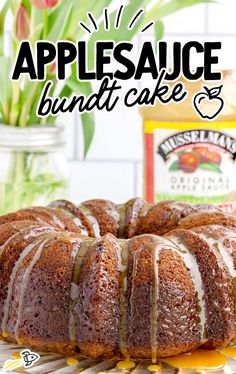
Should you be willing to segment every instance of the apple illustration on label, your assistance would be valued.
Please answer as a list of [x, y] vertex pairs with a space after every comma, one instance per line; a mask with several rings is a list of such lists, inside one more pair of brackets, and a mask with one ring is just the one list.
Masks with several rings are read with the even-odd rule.
[[219, 115], [224, 106], [224, 101], [222, 97], [220, 97], [220, 95], [223, 85], [220, 86], [211, 88], [204, 86], [203, 87], [205, 91], [198, 92], [194, 97], [193, 100], [193, 104], [196, 111], [201, 118], [209, 120], [213, 120], [215, 117]]

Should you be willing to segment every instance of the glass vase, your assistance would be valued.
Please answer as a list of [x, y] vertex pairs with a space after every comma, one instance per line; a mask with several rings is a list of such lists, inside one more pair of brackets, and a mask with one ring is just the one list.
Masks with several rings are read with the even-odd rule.
[[35, 126], [27, 128], [15, 128], [4, 125], [0, 125], [0, 214], [11, 212], [21, 208], [39, 205], [46, 205], [56, 199], [68, 198], [68, 170], [66, 160], [64, 153], [63, 128], [55, 126]]

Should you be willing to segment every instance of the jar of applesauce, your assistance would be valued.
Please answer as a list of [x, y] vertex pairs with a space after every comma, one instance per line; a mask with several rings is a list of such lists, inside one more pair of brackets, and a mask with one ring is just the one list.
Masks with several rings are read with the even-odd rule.
[[[167, 105], [156, 104], [156, 106], [143, 108], [142, 113], [144, 121], [144, 147], [145, 151], [144, 164], [144, 198], [151, 203], [163, 200], [173, 200], [197, 203], [210, 203], [220, 205], [228, 212], [236, 212], [236, 75], [231, 71], [223, 71], [223, 82], [205, 82], [201, 81], [193, 82], [183, 81], [188, 95], [181, 104], [171, 103]], [[222, 109], [219, 115], [211, 121], [212, 115]], [[192, 106], [195, 100], [198, 111]], [[197, 97], [193, 99], [198, 92], [204, 92]], [[223, 101], [219, 97], [223, 98], [224, 102], [223, 110], [221, 106]], [[220, 85], [223, 86], [219, 96]]]

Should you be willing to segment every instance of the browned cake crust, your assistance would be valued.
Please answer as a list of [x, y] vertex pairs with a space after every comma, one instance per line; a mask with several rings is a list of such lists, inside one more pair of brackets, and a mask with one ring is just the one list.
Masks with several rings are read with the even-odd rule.
[[160, 252], [159, 263], [159, 290], [157, 326], [157, 342], [158, 350], [157, 355], [163, 357], [170, 355], [175, 355], [185, 351], [196, 349], [201, 341], [200, 335], [199, 314], [194, 285], [193, 281], [184, 261], [177, 251], [175, 252], [168, 246]]
[[88, 249], [80, 274], [78, 282], [77, 327], [77, 339], [80, 351], [86, 356], [90, 356], [100, 358], [105, 358], [114, 357], [117, 352], [119, 344], [118, 338], [119, 336], [119, 314], [120, 292], [120, 281], [118, 269], [118, 259], [117, 259], [115, 238], [111, 235], [107, 235], [93, 242]]
[[78, 238], [75, 239], [71, 234], [67, 236], [63, 233], [54, 233], [50, 232], [37, 238], [31, 245], [31, 250], [25, 254], [17, 268], [14, 278], [14, 287], [8, 290], [8, 309], [5, 313], [3, 326], [9, 337], [18, 341], [16, 342], [32, 346], [49, 351], [61, 351], [68, 353], [74, 351], [75, 343], [71, 341], [70, 333], [71, 281], [71, 275], [73, 271], [74, 261], [74, 257], [73, 253], [76, 248]]
[[228, 269], [222, 257], [215, 247], [194, 232], [186, 230], [176, 230], [167, 235], [167, 238], [182, 245], [186, 249], [195, 257], [197, 265], [201, 275], [204, 295], [205, 313], [205, 336], [206, 342], [203, 346], [210, 348], [216, 348], [220, 349], [226, 346], [235, 336], [235, 323], [234, 300], [234, 292], [231, 277]]
[[178, 227], [179, 223], [186, 217], [192, 214], [196, 213], [201, 212], [204, 217], [205, 212], [211, 209], [212, 212], [216, 212], [219, 210], [213, 207], [206, 204], [202, 204], [192, 205], [185, 203], [170, 201], [163, 201], [151, 207], [146, 205], [144, 206], [143, 213], [141, 210], [137, 231], [136, 229], [135, 235], [139, 235], [145, 233], [149, 233], [158, 235], [162, 235]]
[[73, 231], [77, 232], [77, 231], [83, 235], [92, 237], [96, 237], [96, 233], [91, 222], [89, 220], [88, 216], [89, 215], [84, 212], [77, 206], [71, 202], [66, 200], [58, 200], [53, 202], [48, 206], [60, 211], [69, 216], [74, 222], [77, 228], [77, 229]]
[[77, 206], [65, 200], [54, 202], [48, 207], [33, 207], [0, 217], [0, 336], [4, 339], [28, 346], [38, 350], [69, 354], [80, 353], [86, 356], [97, 358], [129, 357], [146, 359], [170, 356], [190, 351], [200, 346], [211, 349], [224, 347], [235, 337], [236, 229], [236, 217], [209, 205], [194, 205], [169, 201], [152, 206], [139, 199], [133, 199], [120, 206], [106, 200], [91, 200]]
[[153, 259], [151, 247], [155, 243], [155, 238], [151, 236], [145, 235], [138, 238], [134, 238], [130, 240], [128, 251], [127, 289], [127, 332], [126, 337], [128, 352], [132, 357], [138, 357], [142, 358], [151, 357], [151, 335], [152, 313], [152, 304], [153, 278], [152, 263]]
[[149, 206], [145, 205], [140, 214], [138, 226], [137, 230], [135, 234], [138, 235], [146, 233], [149, 233], [158, 235], [162, 235], [167, 232], [176, 227], [179, 220], [184, 216], [184, 212], [191, 206], [188, 204], [170, 201], [165, 202], [161, 202], [153, 206]]
[[[191, 230], [201, 236], [217, 249], [221, 254], [225, 261], [227, 256], [228, 267], [233, 271], [234, 267], [236, 270], [236, 230], [231, 228], [218, 225], [213, 225], [209, 226], [202, 226], [195, 228]], [[232, 262], [230, 265], [230, 257]], [[231, 274], [232, 278], [235, 275]]]
[[[3, 318], [3, 307], [7, 296], [7, 292], [10, 279], [14, 267], [20, 256], [22, 251], [33, 241], [40, 236], [57, 230], [47, 225], [32, 221], [23, 221], [15, 222], [7, 223], [0, 226], [0, 270], [1, 274], [0, 279], [0, 326]], [[1, 328], [0, 330], [0, 334], [2, 334]]]
[[196, 348], [199, 344], [200, 338], [200, 330], [196, 296], [192, 279], [186, 266], [178, 251], [177, 247], [172, 243], [160, 237], [148, 235], [144, 235], [130, 240], [129, 249], [128, 294], [128, 343], [128, 349], [129, 353], [132, 357], [151, 358], [155, 361], [157, 357], [163, 357], [176, 354]]
[[183, 219], [180, 220], [177, 227], [185, 229], [189, 229], [201, 226], [218, 224], [219, 225], [229, 227], [236, 228], [236, 216], [220, 211], [214, 211], [210, 210], [212, 211], [201, 212], [197, 212], [189, 215]]
[[110, 233], [117, 237], [118, 236], [119, 224], [119, 220], [120, 218], [118, 213], [117, 210], [116, 204], [110, 201], [99, 199], [95, 200], [93, 200], [87, 201], [80, 205], [80, 208], [85, 207], [90, 210], [97, 221], [99, 225], [100, 229], [100, 235], [103, 236], [108, 233]]
[[77, 227], [71, 219], [64, 214], [56, 210], [49, 207], [34, 207], [30, 208], [23, 209], [0, 217], [0, 225], [9, 222], [29, 220], [50, 225], [51, 226], [60, 230], [77, 231]]
[[[124, 216], [122, 232], [123, 234], [117, 236], [124, 238], [130, 238], [134, 237], [137, 230], [138, 223], [139, 219], [139, 217], [141, 214], [141, 210], [144, 206], [145, 204], [143, 200], [139, 198], [135, 198], [128, 201], [125, 205], [119, 205], [120, 211], [123, 209], [123, 216]], [[120, 221], [120, 225], [121, 227], [121, 223]]]

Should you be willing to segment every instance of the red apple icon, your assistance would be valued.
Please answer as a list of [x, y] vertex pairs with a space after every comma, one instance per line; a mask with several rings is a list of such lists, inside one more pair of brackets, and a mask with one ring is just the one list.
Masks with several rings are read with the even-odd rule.
[[196, 94], [193, 100], [193, 104], [198, 114], [201, 118], [211, 120], [213, 119], [220, 113], [224, 106], [224, 101], [220, 95], [223, 85], [222, 85], [218, 87], [209, 88], [205, 86], [203, 86], [206, 92], [200, 92]]
[[192, 152], [187, 152], [181, 155], [180, 154], [179, 163], [179, 168], [185, 173], [194, 173], [197, 169], [199, 165], [199, 159], [196, 154], [195, 154]]

